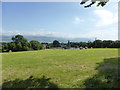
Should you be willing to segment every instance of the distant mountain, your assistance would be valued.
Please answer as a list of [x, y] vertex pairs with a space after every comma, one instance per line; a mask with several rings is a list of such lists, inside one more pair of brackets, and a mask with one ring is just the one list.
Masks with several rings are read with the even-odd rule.
[[[83, 38], [63, 38], [59, 37], [45, 36], [29, 36], [25, 35], [27, 36], [24, 35], [25, 38], [29, 40], [27, 41], [36, 40], [40, 42], [53, 42], [54, 40], [58, 40], [60, 42], [68, 42], [68, 40], [72, 42], [79, 42], [83, 41], [81, 42], [93, 41], [93, 39]], [[10, 36], [6, 35], [2, 35], [2, 41], [0, 41], [1, 42], [11, 42], [12, 40], [11, 41], [12, 34], [11, 36], [9, 35]], [[14, 34], [14, 36], [15, 36], [15, 35]]]

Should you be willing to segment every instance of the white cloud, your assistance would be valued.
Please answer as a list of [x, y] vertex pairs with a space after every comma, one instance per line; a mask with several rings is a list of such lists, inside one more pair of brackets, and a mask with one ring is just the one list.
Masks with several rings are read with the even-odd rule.
[[84, 34], [84, 36], [90, 37], [94, 37], [95, 39], [95, 37], [102, 40], [118, 40], [118, 30], [113, 28], [111, 29], [101, 29], [103, 30], [100, 29], [96, 30], [98, 29], [94, 30], [93, 30], [88, 33]]
[[12, 30], [13, 31], [8, 30], [10, 31], [6, 30], [4, 30], [1, 32], [0, 33], [2, 33], [2, 35], [8, 35], [6, 36], [13, 35], [11, 36], [19, 34], [24, 35], [37, 36], [46, 36], [55, 37], [68, 38], [72, 38], [79, 37], [79, 35], [73, 34], [68, 32], [64, 33], [66, 32], [53, 32], [42, 30], [28, 31]]
[[50, 32], [42, 30], [32, 31], [27, 32], [29, 31], [18, 31], [20, 30], [13, 31], [9, 31], [5, 30], [1, 32], [0, 33], [2, 33], [2, 35], [15, 35], [19, 34], [23, 35], [38, 36], [46, 36], [53, 37], [51, 36], [55, 37], [68, 38], [87, 38], [92, 39], [96, 37], [99, 39], [104, 40], [117, 40], [118, 38], [118, 30], [113, 28], [109, 29], [106, 29], [108, 30], [104, 29], [103, 30], [97, 29], [99, 30], [95, 29], [90, 31], [83, 34], [77, 33], [75, 34], [67, 32], [66, 33], [64, 32]]
[[83, 20], [78, 17], [75, 17], [73, 21], [74, 24], [80, 24], [78, 23], [83, 22]]
[[98, 16], [97, 21], [98, 19], [98, 24], [97, 22], [96, 26], [103, 26], [110, 25], [114, 23], [118, 22], [118, 18], [117, 14], [118, 16], [117, 12], [115, 13], [112, 12], [107, 10], [96, 10], [94, 11], [95, 15], [97, 15]]
[[120, 0], [109, 0], [109, 2], [119, 2]]

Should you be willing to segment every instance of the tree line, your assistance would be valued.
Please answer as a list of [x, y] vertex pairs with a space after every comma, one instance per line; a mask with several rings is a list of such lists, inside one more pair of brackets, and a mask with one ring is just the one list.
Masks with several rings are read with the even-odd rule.
[[0, 44], [2, 48], [1, 50], [2, 52], [11, 50], [12, 51], [23, 51], [38, 50], [45, 49], [60, 48], [68, 49], [73, 48], [79, 48], [81, 47], [86, 48], [84, 47], [91, 48], [120, 48], [120, 41], [118, 40], [114, 41], [110, 40], [102, 40], [104, 41], [100, 40], [96, 40], [91, 42], [90, 41], [86, 42], [70, 42], [69, 39], [67, 43], [60, 43], [59, 41], [55, 40], [51, 43], [41, 43], [35, 40], [33, 40], [29, 42], [28, 41], [28, 40], [21, 35], [17, 35], [11, 38], [12, 40], [12, 42], [3, 42]]
[[120, 41], [118, 40], [114, 41], [110, 40], [102, 40], [104, 41], [100, 40], [96, 40], [92, 42], [91, 41], [85, 42], [70, 42], [69, 39], [67, 43], [60, 43], [59, 41], [55, 40], [54, 39], [53, 43], [49, 44], [51, 43], [46, 43], [48, 47], [48, 48], [57, 47], [61, 47], [65, 49], [74, 48], [80, 48], [81, 47], [86, 48], [84, 47], [91, 48], [120, 48]]
[[28, 40], [21, 35], [17, 35], [11, 38], [12, 40], [12, 42], [6, 42], [8, 43], [2, 42], [2, 51], [10, 51], [8, 50], [17, 51], [26, 51], [35, 50], [39, 50], [43, 48], [42, 44], [39, 42], [35, 40], [33, 40], [29, 42], [28, 41]]

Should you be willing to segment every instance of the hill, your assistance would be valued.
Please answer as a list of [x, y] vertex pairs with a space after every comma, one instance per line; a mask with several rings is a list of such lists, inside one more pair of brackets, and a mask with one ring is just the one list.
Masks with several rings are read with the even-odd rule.
[[28, 88], [32, 87], [39, 88], [49, 88], [53, 87], [58, 88], [83, 88], [96, 87], [103, 88], [107, 87], [112, 88], [119, 87], [117, 86], [118, 82], [118, 65], [118, 49], [94, 49], [80, 50], [78, 49], [74, 50], [70, 49], [66, 50], [58, 49], [52, 49], [48, 50], [30, 51], [20, 52], [2, 53], [3, 61], [3, 88]]

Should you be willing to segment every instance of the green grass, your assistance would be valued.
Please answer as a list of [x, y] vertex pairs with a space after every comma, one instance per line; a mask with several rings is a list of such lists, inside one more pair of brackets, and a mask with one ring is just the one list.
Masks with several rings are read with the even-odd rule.
[[[117, 69], [113, 67], [116, 67], [117, 63], [114, 62], [117, 61], [118, 53], [118, 49], [92, 49], [80, 50], [78, 49], [74, 50], [70, 49], [66, 50], [62, 49], [56, 49], [52, 50], [47, 50], [31, 51], [19, 52], [3, 53], [2, 56], [2, 61], [3, 81], [3, 87], [22, 87], [26, 88], [31, 87], [44, 87], [49, 87], [53, 86], [60, 88], [79, 88], [94, 87], [95, 84], [96, 83], [92, 86], [88, 84], [92, 82], [88, 79], [95, 77], [93, 76], [97, 76], [97, 79], [99, 78], [98, 76], [100, 76], [103, 83], [98, 83], [101, 85], [96, 85], [96, 87], [101, 87], [105, 87], [104, 83], [107, 83], [108, 80], [106, 78], [102, 78], [106, 75], [105, 70], [110, 69], [107, 67], [107, 65], [114, 68], [113, 69], [117, 70]], [[109, 61], [112, 63], [106, 64], [106, 59], [110, 59]], [[96, 69], [97, 67], [104, 68], [106, 69]], [[27, 84], [31, 82], [33, 82], [29, 85]], [[20, 84], [14, 84], [16, 83], [22, 83]], [[23, 84], [27, 83], [26, 86]], [[115, 58], [113, 59], [111, 61], [111, 58]], [[92, 81], [93, 82], [94, 82], [96, 79]], [[35, 83], [39, 83], [39, 85], [37, 84]], [[117, 72], [116, 70], [115, 74]], [[35, 84], [34, 85], [34, 86], [31, 85]], [[105, 65], [100, 65], [103, 64]]]

